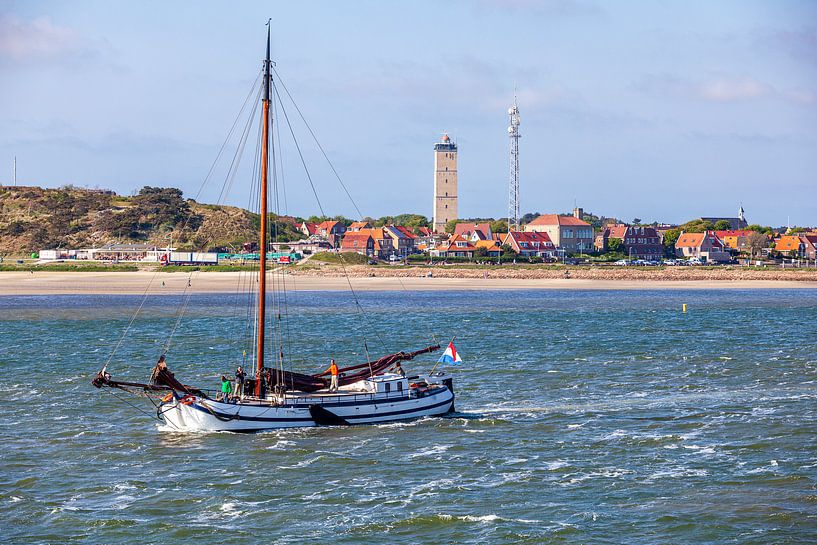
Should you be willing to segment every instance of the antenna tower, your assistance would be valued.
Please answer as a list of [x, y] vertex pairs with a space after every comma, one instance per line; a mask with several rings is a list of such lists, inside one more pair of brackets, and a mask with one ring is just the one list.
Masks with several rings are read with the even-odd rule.
[[514, 103], [508, 111], [510, 123], [508, 129], [510, 140], [510, 162], [509, 195], [508, 222], [509, 230], [519, 230], [520, 216], [520, 194], [519, 171], [519, 140], [520, 136], [519, 131], [520, 120], [519, 111], [517, 104], [516, 95], [514, 95]]

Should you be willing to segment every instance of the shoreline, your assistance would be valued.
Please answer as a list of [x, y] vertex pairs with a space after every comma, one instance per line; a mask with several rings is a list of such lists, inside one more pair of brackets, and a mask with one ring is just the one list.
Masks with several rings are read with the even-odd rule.
[[[303, 274], [299, 273], [285, 275], [286, 289], [292, 291], [348, 291], [350, 282], [355, 291], [461, 291], [488, 290], [700, 290], [723, 289], [817, 289], [817, 280], [807, 279], [799, 280], [759, 278], [690, 279], [632, 278], [545, 278], [441, 276], [432, 277], [387, 275], [379, 276], [349, 276]], [[138, 272], [50, 272], [38, 271], [33, 274], [26, 272], [0, 272], [0, 296], [43, 295], [105, 295], [109, 294], [132, 295], [178, 295], [190, 289], [194, 293], [238, 293], [244, 291], [251, 274], [235, 272], [216, 272], [170, 273], [142, 271]], [[191, 284], [188, 289], [188, 277]]]

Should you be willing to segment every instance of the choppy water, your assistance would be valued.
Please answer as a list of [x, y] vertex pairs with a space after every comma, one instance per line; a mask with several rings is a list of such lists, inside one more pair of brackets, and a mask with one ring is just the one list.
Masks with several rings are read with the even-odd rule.
[[[159, 430], [142, 399], [133, 407], [88, 384], [137, 307], [140, 297], [0, 297], [0, 395], [4, 399], [0, 431], [0, 540], [16, 543], [163, 543], [174, 542], [311, 544], [316, 543], [814, 543], [817, 539], [817, 291], [535, 292], [372, 293], [359, 295], [368, 315], [370, 352], [424, 347], [432, 329], [443, 340], [453, 333], [466, 364], [454, 370], [458, 413], [455, 417], [369, 427], [296, 430], [249, 435], [215, 434], [181, 435]], [[233, 369], [244, 329], [244, 310], [232, 296], [195, 296], [174, 340], [168, 361], [177, 375], [197, 384], [217, 385], [217, 375]], [[290, 297], [296, 366], [319, 370], [331, 354], [344, 363], [362, 359], [365, 322], [344, 293], [300, 293]], [[176, 298], [150, 298], [110, 368], [115, 376], [144, 379], [174, 321]], [[429, 363], [412, 362], [407, 370], [426, 369]]]

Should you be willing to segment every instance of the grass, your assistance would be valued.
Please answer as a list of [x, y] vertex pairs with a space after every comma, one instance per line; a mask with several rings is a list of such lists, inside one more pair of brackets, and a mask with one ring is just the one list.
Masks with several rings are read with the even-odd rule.
[[260, 268], [258, 264], [252, 265], [170, 265], [159, 268], [161, 272], [190, 272], [194, 271], [211, 272], [226, 272], [249, 271], [256, 271]]
[[0, 266], [0, 271], [39, 271], [62, 272], [134, 272], [140, 269], [135, 265], [123, 265], [119, 264], [113, 265], [108, 265], [95, 263], [83, 264], [65, 263], [43, 264], [22, 264], [2, 263]]
[[368, 257], [360, 254], [348, 252], [341, 253], [327, 252], [319, 252], [314, 254], [311, 260], [334, 264], [357, 265], [364, 265], [368, 263], [369, 259]]

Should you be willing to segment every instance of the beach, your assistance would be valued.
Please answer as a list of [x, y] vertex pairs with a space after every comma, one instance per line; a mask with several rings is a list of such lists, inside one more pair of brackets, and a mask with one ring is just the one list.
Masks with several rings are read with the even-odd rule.
[[[432, 278], [425, 269], [376, 269], [361, 267], [348, 267], [348, 279], [339, 269], [300, 271], [283, 276], [288, 291], [340, 291], [352, 289], [360, 291], [531, 290], [565, 289], [584, 290], [668, 290], [719, 289], [817, 289], [817, 271], [697, 270], [688, 268], [675, 270], [609, 270], [571, 269], [569, 279], [562, 270], [544, 269], [518, 269], [494, 270], [434, 268]], [[153, 271], [123, 272], [16, 272], [0, 272], [0, 296], [94, 294], [180, 294], [186, 290], [196, 293], [234, 293], [246, 290], [247, 284], [254, 277], [252, 272], [180, 272], [168, 273]]]

